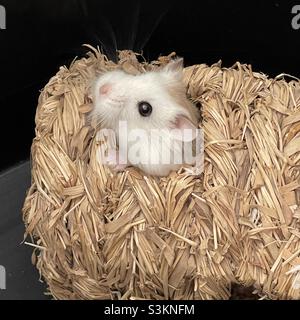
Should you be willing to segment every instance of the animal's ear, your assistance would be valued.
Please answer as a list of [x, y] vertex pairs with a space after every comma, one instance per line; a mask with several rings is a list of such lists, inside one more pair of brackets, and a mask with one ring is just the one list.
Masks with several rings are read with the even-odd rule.
[[104, 96], [109, 94], [110, 93], [112, 89], [112, 85], [108, 83], [105, 84], [101, 86], [100, 85], [99, 91], [100, 95]]
[[192, 141], [197, 137], [198, 133], [198, 129], [196, 125], [190, 120], [186, 117], [182, 115], [181, 115], [176, 118], [176, 119], [172, 126], [170, 131], [171, 133], [171, 137], [176, 140], [187, 142], [191, 142]]
[[183, 73], [184, 63], [183, 58], [177, 58], [172, 60], [160, 70], [163, 72], [165, 72], [171, 75], [171, 76], [175, 76], [182, 77]]
[[183, 70], [184, 64], [183, 58], [177, 58], [172, 60], [164, 67], [166, 71], [175, 72], [181, 72]]

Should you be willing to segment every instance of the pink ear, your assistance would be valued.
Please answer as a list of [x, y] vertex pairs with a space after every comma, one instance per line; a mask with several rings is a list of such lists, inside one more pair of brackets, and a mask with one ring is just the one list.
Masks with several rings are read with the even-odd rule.
[[171, 132], [171, 136], [176, 140], [178, 140], [186, 142], [190, 142], [194, 140], [197, 136], [197, 129], [198, 129], [189, 119], [184, 116], [181, 115], [177, 117], [175, 122], [175, 126], [172, 127]]
[[105, 95], [109, 94], [109, 93], [111, 90], [112, 86], [109, 84], [105, 84], [101, 86], [99, 90], [100, 94], [101, 95]]

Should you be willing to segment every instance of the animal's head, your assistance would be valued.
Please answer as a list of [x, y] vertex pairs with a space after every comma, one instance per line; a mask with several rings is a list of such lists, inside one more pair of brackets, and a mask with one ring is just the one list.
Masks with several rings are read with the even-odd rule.
[[110, 71], [100, 76], [96, 81], [93, 87], [93, 95], [94, 109], [92, 113], [101, 123], [103, 128], [110, 128], [116, 130], [120, 121], [126, 121], [129, 128], [136, 128], [148, 130], [157, 129], [175, 128], [180, 130], [197, 128], [198, 118], [198, 112], [196, 108], [186, 97], [185, 88], [182, 80], [183, 74], [183, 59], [175, 59], [162, 68], [149, 72], [137, 75], [128, 74], [121, 70]]

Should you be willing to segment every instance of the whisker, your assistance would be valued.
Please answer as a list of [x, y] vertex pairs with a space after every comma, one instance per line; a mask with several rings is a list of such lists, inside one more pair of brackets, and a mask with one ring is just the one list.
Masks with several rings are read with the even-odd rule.
[[166, 8], [166, 9], [162, 11], [157, 19], [154, 23], [152, 28], [150, 30], [148, 34], [148, 36], [146, 33], [146, 37], [142, 40], [140, 45], [137, 45], [137, 51], [140, 52], [141, 52], [148, 42], [162, 20], [165, 15], [169, 12], [169, 7]]
[[139, 23], [140, 11], [140, 3], [138, 0], [137, 4], [133, 10], [134, 14], [133, 13], [132, 24], [132, 29], [131, 36], [129, 41], [129, 45], [128, 49], [134, 50], [135, 48], [135, 42], [136, 40]]
[[[117, 58], [116, 49], [117, 51], [117, 46], [115, 34], [113, 29], [111, 25], [103, 15], [99, 15], [99, 21], [101, 21], [105, 31], [108, 31], [110, 37], [110, 41], [103, 40], [103, 36], [100, 38], [99, 34], [95, 31], [95, 27], [91, 23], [91, 17], [86, 2], [83, 0], [75, 0], [78, 6], [80, 11], [83, 15], [84, 27], [89, 36], [96, 42], [101, 45], [101, 51], [112, 61], [116, 62]], [[106, 35], [108, 34], [104, 32], [101, 34]], [[110, 45], [109, 42], [113, 42]]]
[[114, 56], [113, 61], [115, 61], [116, 63], [117, 58], [117, 54], [118, 48], [116, 35], [112, 25], [105, 17], [101, 17], [101, 21], [105, 23], [103, 24], [107, 27], [107, 31], [108, 31], [112, 41], [113, 45], [113, 50], [114, 48], [113, 55]]

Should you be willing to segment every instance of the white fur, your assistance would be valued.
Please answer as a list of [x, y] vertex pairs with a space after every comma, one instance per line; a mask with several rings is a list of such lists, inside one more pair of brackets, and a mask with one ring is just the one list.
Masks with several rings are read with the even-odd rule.
[[[168, 93], [167, 86], [171, 85], [172, 81], [176, 82], [180, 81], [178, 70], [173, 70], [170, 68], [159, 72], [155, 71], [142, 74], [137, 76], [131, 75], [119, 70], [108, 72], [99, 77], [94, 83], [92, 95], [94, 106], [92, 113], [92, 117], [96, 117], [101, 124], [101, 128], [106, 128], [113, 129], [117, 135], [117, 141], [119, 140], [118, 133], [119, 121], [126, 121], [129, 133], [135, 129], [145, 129], [148, 133], [152, 129], [159, 129], [170, 128], [175, 119], [180, 115], [189, 118], [189, 114], [186, 108], [180, 106], [172, 96]], [[159, 147], [154, 145], [150, 151], [146, 144], [141, 145], [141, 164], [134, 164], [145, 172], [153, 175], [164, 176], [168, 175], [170, 171], [179, 169], [182, 165], [178, 164], [143, 164], [150, 156], [150, 152], [160, 152]], [[139, 113], [137, 105], [141, 101], [146, 101], [152, 105], [153, 109], [152, 114], [148, 117], [142, 117]], [[165, 147], [176, 154], [182, 153], [181, 141], [170, 144], [168, 138], [167, 141], [163, 141]], [[100, 95], [100, 89], [102, 86], [107, 84], [111, 85], [111, 92], [106, 95]], [[128, 144], [132, 146], [133, 142]]]

